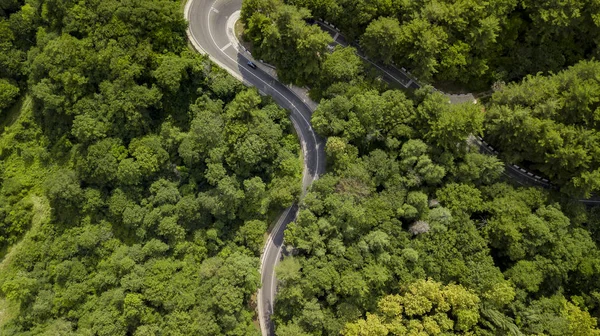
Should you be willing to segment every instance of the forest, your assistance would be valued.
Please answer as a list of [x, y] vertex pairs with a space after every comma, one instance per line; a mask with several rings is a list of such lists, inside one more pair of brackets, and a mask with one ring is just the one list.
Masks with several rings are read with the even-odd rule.
[[[252, 43], [254, 54], [276, 66], [280, 80], [310, 87], [312, 97], [321, 101], [311, 120], [316, 131], [327, 139], [328, 173], [321, 177], [302, 200], [297, 220], [286, 230], [287, 255], [276, 269], [280, 285], [276, 300], [274, 320], [277, 335], [339, 335], [352, 336], [431, 335], [600, 335], [596, 320], [600, 317], [598, 272], [600, 264], [598, 207], [586, 207], [576, 199], [593, 196], [598, 189], [597, 127], [599, 62], [579, 61], [595, 55], [594, 10], [586, 1], [555, 6], [548, 2], [450, 2], [440, 1], [387, 3], [244, 0], [242, 10], [245, 39]], [[355, 53], [360, 47], [374, 60], [405, 65], [425, 81], [470, 81], [469, 86], [494, 85], [491, 96], [476, 104], [450, 105], [447, 97], [428, 86], [416, 91], [400, 91], [379, 80], [377, 73]], [[517, 185], [506, 174], [505, 163], [518, 164], [551, 180], [556, 188], [548, 190]], [[321, 18], [332, 23], [357, 44], [328, 51], [332, 38], [310, 21]], [[481, 136], [500, 151], [498, 157], [482, 153], [474, 137]], [[545, 63], [534, 57], [544, 55]]]
[[[410, 335], [547, 335], [600, 336], [600, 208], [578, 202], [600, 191], [600, 153], [598, 149], [600, 98], [600, 64], [596, 62], [600, 5], [592, 1], [404, 1], [396, 2], [243, 0], [241, 19], [254, 56], [275, 65], [280, 81], [310, 87], [310, 96], [320, 103], [311, 120], [314, 130], [326, 139], [327, 170], [301, 198], [302, 153], [288, 113], [254, 88], [248, 88], [188, 46], [180, 0], [0, 0], [0, 335], [261, 335], [256, 322], [256, 292], [260, 286], [259, 259], [268, 229], [284, 209], [298, 202], [299, 214], [285, 232], [285, 257], [277, 267], [278, 291], [273, 319], [277, 336], [328, 335], [363, 336]], [[449, 104], [447, 97], [429, 85], [415, 91], [395, 89], [355, 53], [360, 48], [373, 60], [405, 66], [426, 83], [452, 83], [487, 90], [493, 85], [493, 93], [478, 104]], [[549, 179], [556, 189], [522, 187], [506, 176], [506, 164], [517, 164]], [[335, 24], [355, 44], [328, 50], [332, 38], [312, 22], [319, 17]], [[479, 135], [500, 151], [497, 156], [483, 153], [473, 140]]]
[[590, 61], [577, 64], [552, 76], [529, 76], [519, 83], [512, 83], [492, 96], [486, 116], [487, 138], [499, 148], [507, 161], [518, 163], [540, 172], [558, 184], [565, 193], [578, 197], [589, 197], [600, 190], [600, 156], [598, 150], [598, 144], [600, 140], [599, 108], [600, 94], [600, 62]]
[[502, 179], [504, 166], [498, 158], [479, 153], [478, 147], [468, 143], [468, 136], [483, 127], [483, 112], [472, 105], [451, 106], [440, 93], [418, 92], [412, 100], [397, 91], [370, 92], [351, 89], [320, 105], [313, 118], [316, 129], [329, 136], [326, 151], [333, 170], [316, 182], [303, 201], [298, 220], [289, 226], [285, 236], [291, 255], [279, 265], [278, 274], [282, 282], [275, 309], [278, 335], [445, 335], [449, 334], [502, 335], [597, 335], [598, 300], [600, 253], [597, 244], [598, 211], [573, 202], [564, 202], [558, 196], [537, 188], [515, 188]]
[[[485, 91], [493, 82], [518, 80], [526, 75], [541, 72], [557, 72], [583, 59], [600, 56], [598, 45], [600, 30], [600, 3], [594, 0], [553, 1], [549, 0], [514, 0], [492, 1], [463, 0], [459, 1], [441, 0], [388, 1], [342, 0], [321, 1], [315, 0], [288, 0], [285, 4], [296, 6], [300, 9], [296, 15], [309, 16], [331, 22], [343, 32], [348, 39], [364, 50], [370, 58], [387, 63], [394, 63], [408, 69], [421, 80], [438, 84], [457, 83], [443, 87], [465, 87]], [[278, 14], [271, 17], [267, 12], [277, 7], [281, 0], [244, 0], [244, 7], [249, 3], [262, 3], [263, 12], [247, 11], [254, 17], [246, 18], [248, 29], [253, 31], [268, 26], [269, 19], [284, 23], [287, 17], [293, 17], [288, 10], [280, 10]], [[321, 37], [314, 33], [309, 40], [305, 30], [294, 27], [291, 34], [297, 38], [310, 42], [303, 45], [304, 51], [314, 50]], [[273, 32], [262, 34], [265, 38], [261, 43], [272, 47], [275, 39], [290, 43], [281, 37], [290, 36], [278, 26], [281, 35]], [[265, 48], [264, 52], [277, 53], [277, 48]]]
[[36, 1], [0, 1], [2, 116], [13, 112], [5, 107], [20, 99], [20, 116], [4, 130], [0, 143], [1, 168], [0, 209], [3, 260], [0, 272], [0, 335], [257, 335], [251, 301], [260, 284], [258, 263], [268, 223], [299, 196], [302, 167], [299, 144], [286, 112], [254, 89], [247, 88], [200, 55], [187, 49], [185, 27], [179, 1], [163, 0], [127, 1]]

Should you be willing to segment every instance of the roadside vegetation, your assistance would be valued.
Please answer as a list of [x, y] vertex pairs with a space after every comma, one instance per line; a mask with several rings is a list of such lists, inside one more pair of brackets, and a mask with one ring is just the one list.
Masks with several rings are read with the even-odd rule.
[[522, 165], [539, 172], [561, 187], [562, 191], [574, 197], [590, 197], [592, 193], [600, 193], [600, 61], [583, 62], [551, 76], [529, 76], [519, 83], [511, 83], [492, 96], [486, 115], [486, 138], [499, 149], [507, 161]]
[[597, 42], [600, 36], [600, 4], [592, 0], [563, 1], [535, 0], [514, 0], [482, 2], [477, 0], [455, 1], [444, 0], [424, 1], [400, 1], [396, 2], [353, 0], [312, 1], [308, 0], [289, 0], [290, 4], [310, 10], [315, 18], [321, 18], [338, 26], [349, 38], [358, 42], [371, 58], [387, 62], [392, 61], [411, 70], [420, 79], [428, 81], [452, 81], [473, 87], [486, 89], [492, 82], [517, 80], [529, 74], [557, 72], [583, 59], [599, 56]]
[[329, 100], [323, 100], [312, 118], [316, 130], [327, 137], [328, 173], [316, 182], [303, 201], [297, 221], [289, 225], [285, 237], [291, 255], [282, 262], [277, 273], [282, 282], [275, 306], [277, 335], [418, 335], [458, 334], [495, 335], [502, 334], [597, 335], [598, 300], [600, 253], [597, 244], [598, 212], [539, 189], [515, 187], [502, 180], [504, 165], [498, 158], [479, 153], [479, 147], [469, 144], [468, 137], [483, 129], [484, 112], [474, 104], [451, 106], [443, 95], [422, 90], [411, 100], [398, 91], [367, 91], [348, 88]]
[[0, 1], [0, 111], [6, 127], [0, 137], [0, 250], [4, 259], [0, 267], [0, 335], [250, 335], [259, 333], [253, 322], [252, 297], [260, 286], [258, 266], [269, 215], [291, 205], [299, 196], [301, 175], [300, 148], [286, 111], [243, 85], [186, 46], [185, 27], [179, 1], [163, 0], [127, 1], [17, 1]]
[[[406, 68], [422, 81], [486, 91], [495, 82], [519, 80], [529, 74], [557, 72], [584, 59], [599, 56], [597, 42], [600, 37], [600, 5], [589, 0], [563, 2], [531, 0], [516, 0], [485, 2], [470, 0], [458, 2], [443, 0], [429, 1], [371, 2], [360, 0], [342, 0], [322, 1], [292, 0], [284, 2], [280, 0], [248, 0], [243, 3], [242, 19], [248, 30], [246, 35], [263, 58], [277, 65], [282, 63], [280, 78], [304, 79], [303, 73], [315, 73], [324, 56], [329, 37], [314, 27], [303, 25], [302, 19], [310, 18], [321, 19], [335, 24], [349, 40], [362, 48], [369, 58], [389, 64], [394, 63]], [[292, 66], [307, 63], [311, 65], [305, 68]]]
[[[320, 103], [311, 120], [316, 131], [326, 138], [327, 170], [301, 201], [300, 147], [287, 112], [186, 47], [185, 22], [177, 0], [0, 0], [0, 194], [0, 335], [257, 335], [253, 297], [260, 285], [259, 258], [271, 215], [300, 200], [300, 212], [285, 234], [287, 256], [276, 269], [280, 284], [273, 318], [278, 336], [330, 335], [361, 336], [412, 335], [600, 335], [600, 208], [586, 207], [572, 198], [591, 195], [600, 189], [598, 149], [598, 62], [584, 60], [597, 55], [599, 6], [590, 1], [551, 2], [509, 0], [500, 2], [403, 1], [399, 2], [244, 0], [241, 17], [255, 56], [276, 66], [281, 81], [310, 86]], [[412, 92], [393, 90], [369, 72], [352, 47], [328, 49], [331, 37], [310, 23], [311, 16], [331, 21], [375, 60], [405, 65], [424, 81], [445, 81], [497, 90], [485, 104], [450, 105], [447, 97], [429, 87]], [[515, 186], [505, 177], [503, 160], [537, 170], [560, 187], [560, 192]], [[481, 154], [471, 139], [482, 135], [501, 151], [500, 157]]]
[[[411, 335], [600, 335], [597, 324], [600, 313], [598, 208], [584, 206], [574, 200], [598, 191], [596, 130], [598, 62], [580, 60], [594, 55], [597, 47], [593, 35], [582, 35], [595, 29], [595, 7], [583, 2], [552, 6], [544, 3], [406, 2], [396, 4], [334, 1], [326, 2], [244, 0], [242, 14], [248, 39], [267, 62], [287, 64], [295, 49], [310, 45], [310, 58], [292, 60], [297, 64], [311, 63], [311, 67], [277, 69], [285, 81], [310, 86], [321, 101], [311, 120], [316, 131], [327, 138], [328, 173], [317, 181], [302, 202], [297, 221], [289, 225], [285, 237], [289, 254], [276, 271], [281, 282], [274, 317], [277, 335], [330, 335], [363, 336]], [[328, 38], [310, 24], [310, 18], [324, 18], [341, 29], [344, 34], [358, 42], [371, 59], [405, 65], [423, 80], [461, 82], [497, 91], [483, 104], [450, 105], [447, 97], [429, 87], [412, 92], [401, 92], [371, 79], [352, 47], [327, 51]], [[512, 185], [504, 173], [505, 164], [500, 159], [528, 167], [553, 180], [561, 192]], [[500, 157], [481, 154], [472, 137], [481, 135], [501, 151]], [[519, 83], [503, 83], [541, 71]]]

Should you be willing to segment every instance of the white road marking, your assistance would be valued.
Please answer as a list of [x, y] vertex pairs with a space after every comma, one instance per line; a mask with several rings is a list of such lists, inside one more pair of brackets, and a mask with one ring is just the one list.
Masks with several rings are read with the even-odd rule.
[[233, 47], [239, 52], [240, 43], [238, 39], [235, 34], [234, 29], [235, 23], [240, 17], [241, 12], [242, 11], [238, 10], [230, 14], [227, 20], [227, 33], [229, 41], [232, 42]]
[[[297, 113], [305, 122], [309, 126], [307, 130], [313, 138], [317, 149], [319, 148], [318, 142], [310, 123], [288, 98], [279, 91], [252, 72], [248, 70], [248, 74], [253, 76], [272, 90], [281, 95], [284, 100], [288, 102]], [[214, 45], [218, 47], [211, 30], [210, 19], [210, 11], [219, 12], [213, 6], [207, 14], [207, 23], [209, 35]], [[292, 208], [288, 208], [281, 218], [280, 222], [276, 226], [272, 232], [278, 232], [289, 212]], [[267, 251], [273, 243], [273, 235], [271, 234], [264, 251]], [[234, 63], [239, 64], [239, 63], [227, 54], [221, 48], [221, 52]], [[270, 299], [272, 307], [274, 306], [273, 300], [274, 291], [272, 290], [270, 294]], [[265, 330], [267, 326], [263, 326], [265, 322], [262, 318], [260, 322], [261, 326], [261, 330]], [[265, 252], [261, 258], [261, 271], [266, 254]], [[275, 268], [274, 267], [271, 281], [273, 290]], [[319, 163], [319, 157], [317, 154], [316, 159], [316, 168], [318, 171]], [[306, 172], [305, 176], [310, 176], [306, 165], [307, 161], [305, 159], [305, 166]], [[275, 255], [279, 256], [281, 252], [281, 245]], [[290, 90], [290, 92], [298, 98], [301, 99], [294, 91]], [[217, 61], [218, 64], [222, 64], [223, 69], [228, 67]], [[318, 175], [312, 177], [313, 181], [317, 179]], [[262, 304], [258, 306], [260, 311], [263, 307]], [[309, 106], [305, 104], [308, 109], [312, 112], [312, 110]], [[262, 289], [261, 287], [259, 295], [262, 296]], [[300, 126], [298, 130], [301, 134]], [[193, 33], [191, 35], [196, 39]], [[295, 124], [294, 120], [291, 121]], [[277, 263], [276, 259], [275, 266]], [[235, 74], [238, 74], [234, 71]]]
[[215, 13], [219, 13], [219, 12], [216, 8], [212, 7], [211, 6], [211, 11], [214, 11]]
[[[279, 258], [276, 258], [273, 268], [273, 270], [271, 278], [271, 291], [270, 296], [271, 306], [274, 313], [274, 294], [276, 291], [275, 286], [274, 288], [275, 276], [275, 269], [279, 261]], [[281, 255], [281, 251], [283, 244], [278, 248], [277, 256], [279, 256]]]
[[220, 48], [221, 51], [223, 51], [232, 45], [232, 44], [230, 41], [229, 43], [224, 46], [225, 47]]
[[[290, 206], [282, 215], [273, 230], [273, 232], [277, 232], [281, 226], [283, 222], [288, 215], [290, 210], [292, 210]], [[265, 251], [269, 249], [271, 244], [273, 244], [273, 238], [271, 234], [268, 239], [267, 244], [264, 249]], [[266, 253], [263, 253], [263, 255], [261, 258], [261, 265], [262, 265], [266, 256]]]
[[[316, 145], [318, 142], [310, 123], [304, 116], [295, 106], [292, 102], [283, 95], [280, 91], [276, 89], [268, 83], [263, 80], [251, 71], [247, 72], [263, 83], [274, 91], [281, 95], [283, 99], [287, 101], [306, 123], [309, 126], [308, 131], [312, 136]], [[210, 24], [210, 10], [207, 14], [207, 23], [209, 35], [213, 43], [218, 46], [212, 32]], [[233, 62], [239, 65], [239, 63], [227, 54], [223, 52], [223, 54]], [[319, 158], [317, 154], [316, 159], [316, 166], [318, 169], [319, 163]], [[291, 92], [295, 95], [294, 91], [289, 91]], [[311, 110], [309, 106], [307, 106], [310, 111]]]
[[339, 32], [336, 32], [335, 36], [333, 38], [334, 41], [336, 41], [339, 35]]

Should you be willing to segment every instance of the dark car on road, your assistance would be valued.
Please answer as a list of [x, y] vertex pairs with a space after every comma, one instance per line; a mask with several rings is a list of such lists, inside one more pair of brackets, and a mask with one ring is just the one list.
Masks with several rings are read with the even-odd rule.
[[248, 61], [247, 64], [248, 66], [254, 69], [258, 69], [257, 68], [256, 64], [251, 61]]

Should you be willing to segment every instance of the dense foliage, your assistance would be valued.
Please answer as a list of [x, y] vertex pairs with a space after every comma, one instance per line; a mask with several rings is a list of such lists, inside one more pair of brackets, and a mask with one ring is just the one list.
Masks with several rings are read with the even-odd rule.
[[[288, 81], [311, 85], [324, 98], [311, 120], [316, 130], [327, 138], [328, 173], [316, 183], [303, 201], [297, 221], [287, 228], [288, 256], [277, 269], [281, 285], [274, 318], [278, 335], [349, 335], [500, 334], [595, 335], [599, 308], [597, 213], [563, 201], [542, 190], [512, 187], [502, 181], [504, 164], [494, 157], [481, 154], [470, 141], [472, 135], [484, 135], [484, 124], [489, 130], [485, 137], [504, 152], [504, 159], [541, 170], [571, 195], [586, 195], [595, 190], [594, 114], [597, 108], [596, 81], [599, 71], [594, 63], [583, 63], [551, 79], [532, 77], [523, 84], [500, 87], [487, 108], [472, 104], [451, 106], [444, 96], [424, 90], [409, 99], [402, 93], [370, 81], [352, 48], [336, 48], [332, 54], [322, 53], [323, 46], [311, 55], [312, 80], [296, 80], [303, 75], [280, 68], [280, 76]], [[409, 66], [420, 78], [447, 81], [471, 81], [475, 86], [541, 71], [555, 71], [595, 53], [595, 6], [575, 11], [575, 3], [557, 7], [522, 2], [478, 3], [403, 2], [395, 6], [383, 3], [291, 2], [312, 10], [315, 17], [326, 18], [358, 41], [370, 57]], [[276, 64], [285, 58], [274, 52], [284, 27], [278, 17], [293, 10], [277, 1], [244, 1], [246, 35], [262, 58]], [[321, 32], [310, 30], [305, 9], [298, 9], [293, 26], [316, 37]], [[306, 45], [307, 35], [287, 35], [286, 43]]]
[[[380, 1], [346, 0], [321, 1], [307, 0], [290, 0], [285, 3], [297, 6], [302, 17], [308, 16], [307, 8], [313, 16], [334, 23], [351, 40], [358, 42], [369, 57], [388, 63], [393, 62], [409, 69], [422, 80], [458, 82], [472, 87], [483, 88], [497, 80], [511, 80], [539, 72], [552, 71], [556, 72], [585, 58], [598, 56], [598, 41], [600, 37], [600, 4], [591, 0], [567, 1], [512, 0], [483, 2], [474, 0], [458, 1], [441, 0], [427, 1]], [[253, 3], [249, 8], [263, 10], [259, 12], [248, 11], [245, 23], [254, 30], [252, 42], [261, 41], [274, 47], [280, 37], [281, 24], [277, 24], [277, 29], [270, 24], [269, 14], [278, 6], [274, 0], [247, 0], [243, 3]], [[317, 62], [314, 54], [298, 53], [292, 56], [304, 59], [294, 63]], [[273, 59], [281, 60], [293, 57], [271, 53]], [[302, 36], [301, 40], [311, 41], [320, 40], [315, 32], [312, 38]], [[260, 38], [256, 36], [256, 30], [262, 30]], [[299, 37], [287, 36], [292, 41]]]
[[[300, 190], [299, 145], [286, 112], [253, 89], [247, 89], [205, 58], [187, 50], [184, 23], [178, 0], [38, 1], [20, 3], [0, 1], [0, 12], [11, 17], [0, 25], [14, 35], [24, 34], [13, 17], [30, 15], [27, 56], [17, 65], [27, 76], [21, 81], [29, 90], [17, 121], [2, 134], [1, 152], [0, 226], [3, 249], [23, 238], [11, 251], [0, 271], [0, 287], [3, 318], [0, 333], [10, 335], [246, 335], [259, 334], [253, 322], [252, 297], [260, 285], [258, 267], [265, 231], [274, 214], [295, 202]], [[20, 82], [19, 74], [0, 81], [0, 85]], [[15, 95], [14, 89], [2, 90], [3, 95]]]
[[600, 191], [600, 149], [598, 145], [600, 138], [600, 122], [598, 113], [600, 106], [600, 63], [595, 62], [582, 62], [558, 74], [546, 77], [541, 75], [527, 77], [522, 83], [510, 84], [494, 94], [486, 112], [487, 139], [500, 150], [507, 161], [526, 166], [540, 172], [561, 187], [563, 191], [577, 197], [589, 197], [591, 193]]
[[[273, 319], [279, 335], [342, 335], [353, 336], [418, 335], [600, 335], [596, 322], [600, 315], [600, 213], [547, 191], [512, 186], [503, 180], [504, 164], [497, 157], [481, 154], [472, 141], [474, 135], [485, 135], [509, 161], [537, 169], [571, 194], [586, 195], [600, 188], [596, 156], [599, 63], [585, 62], [551, 77], [536, 76], [499, 89], [485, 109], [475, 104], [450, 105], [446, 97], [427, 88], [408, 95], [372, 78], [352, 47], [328, 50], [331, 38], [309, 22], [310, 12], [337, 24], [374, 59], [405, 64], [426, 79], [487, 83], [560, 68], [596, 53], [598, 5], [593, 2], [541, 2], [511, 0], [493, 3], [428, 1], [381, 2], [245, 0], [241, 14], [254, 55], [276, 65], [281, 80], [309, 86], [322, 101], [311, 119], [316, 131], [327, 138], [328, 173], [317, 180], [302, 201], [296, 221], [286, 230], [287, 256], [276, 269], [280, 283]], [[0, 247], [5, 255], [0, 267], [0, 334], [18, 335], [257, 335], [253, 297], [260, 284], [259, 257], [268, 225], [281, 210], [296, 201], [300, 192], [299, 147], [286, 112], [188, 49], [178, 0], [0, 0], [0, 111], [21, 110], [14, 124], [8, 117], [0, 141]]]
[[0, 114], [14, 103], [19, 94], [20, 90], [25, 87], [26, 73], [26, 68], [23, 63], [26, 57], [26, 51], [33, 45], [32, 38], [35, 29], [34, 20], [35, 16], [33, 7], [28, 4], [23, 5], [20, 1], [14, 0], [0, 1]]
[[327, 52], [327, 45], [332, 42], [331, 37], [317, 26], [309, 26], [305, 21], [311, 14], [306, 10], [283, 4], [282, 0], [251, 0], [242, 2], [241, 20], [247, 26], [243, 37], [252, 43], [254, 56], [271, 63], [276, 67], [280, 79], [285, 82], [290, 82], [303, 85], [316, 83], [313, 80], [319, 76], [323, 62]]
[[[598, 309], [600, 251], [584, 224], [595, 225], [595, 218], [580, 207], [559, 204], [547, 193], [533, 188], [515, 188], [500, 181], [505, 166], [496, 158], [479, 153], [477, 147], [469, 144], [469, 135], [481, 132], [484, 114], [481, 108], [471, 104], [451, 106], [442, 94], [419, 91], [412, 100], [398, 91], [377, 92], [350, 88], [322, 102], [312, 118], [316, 129], [328, 138], [326, 149], [331, 171], [315, 183], [303, 201], [297, 221], [287, 228], [286, 240], [291, 257], [284, 259], [277, 272], [283, 284], [277, 297], [275, 317], [278, 335], [422, 335], [459, 334], [496, 335], [500, 334], [595, 335]], [[571, 220], [561, 209], [567, 206]]]
[[[515, 188], [502, 181], [504, 166], [496, 157], [484, 155], [471, 143], [472, 135], [484, 135], [507, 160], [542, 172], [571, 196], [587, 196], [597, 189], [596, 142], [597, 78], [600, 70], [595, 62], [583, 62], [553, 77], [528, 77], [523, 84], [500, 85], [487, 107], [472, 104], [451, 106], [443, 95], [423, 90], [410, 97], [363, 79], [368, 78], [352, 48], [336, 48], [333, 53], [310, 59], [318, 66], [311, 84], [323, 99], [311, 120], [316, 130], [327, 138], [328, 174], [319, 179], [304, 199], [296, 222], [289, 225], [286, 234], [289, 256], [279, 265], [278, 276], [281, 281], [274, 318], [278, 335], [436, 335], [440, 334], [515, 335], [598, 335], [600, 251], [598, 247], [598, 213], [569, 202], [562, 196], [531, 188]], [[340, 27], [359, 42], [370, 58], [406, 65], [422, 78], [440, 81], [469, 81], [475, 85], [516, 78], [539, 71], [555, 71], [596, 53], [596, 7], [586, 4], [547, 4], [520, 2], [482, 3], [402, 2], [396, 5], [377, 3], [292, 1]], [[262, 18], [290, 8], [275, 1], [245, 0], [247, 35], [261, 53], [265, 43], [278, 36], [276, 25]], [[305, 10], [300, 7], [295, 25], [310, 27]], [[276, 64], [282, 57], [269, 52], [266, 59]]]

